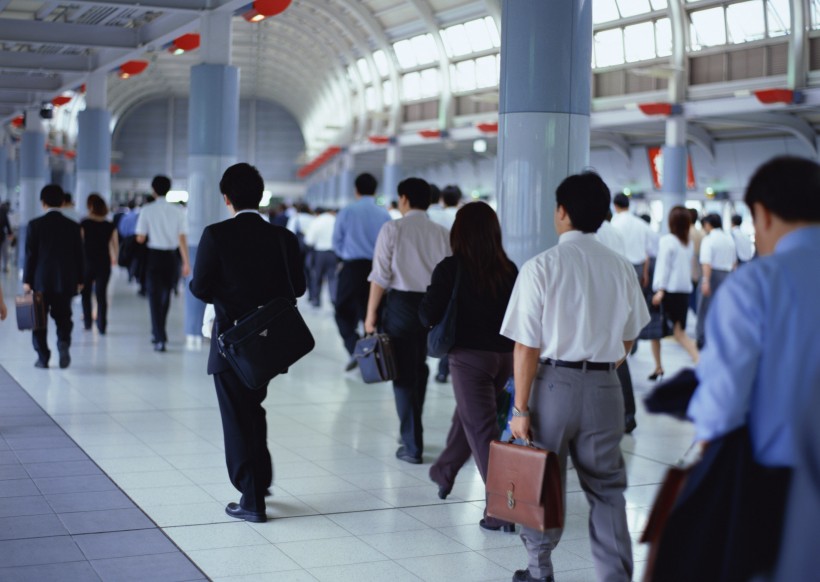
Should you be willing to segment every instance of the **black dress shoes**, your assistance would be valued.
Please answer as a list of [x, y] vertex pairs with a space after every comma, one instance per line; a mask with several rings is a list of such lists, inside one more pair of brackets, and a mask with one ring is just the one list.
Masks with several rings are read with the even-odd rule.
[[632, 418], [627, 418], [625, 421], [625, 434], [630, 434], [636, 429], [637, 425], [637, 423], [633, 416]]
[[345, 367], [345, 372], [349, 372], [355, 369], [358, 365], [358, 361], [355, 357], [351, 357]]
[[422, 462], [421, 457], [417, 457], [412, 455], [408, 452], [404, 446], [402, 446], [397, 449], [396, 454], [396, 458], [405, 462], [413, 464], [421, 464]]
[[165, 352], [166, 350], [166, 346], [165, 342], [155, 342], [154, 345], [154, 351], [159, 352]]
[[483, 529], [490, 531], [501, 531], [507, 533], [515, 533], [516, 526], [512, 523], [508, 523], [496, 526], [488, 524], [485, 519], [480, 519], [479, 526]]
[[440, 500], [445, 500], [450, 493], [452, 489], [452, 484], [448, 485], [442, 485], [439, 481], [434, 474], [435, 464], [430, 469], [429, 474], [430, 480], [438, 485], [438, 496]]
[[239, 504], [231, 502], [226, 506], [225, 511], [227, 515], [238, 519], [242, 519], [249, 522], [260, 523], [266, 522], [267, 518], [265, 512], [255, 512], [244, 509]]
[[552, 575], [546, 576], [547, 577], [536, 578], [530, 575], [528, 569], [523, 570], [517, 570], [512, 578], [512, 582], [554, 582], [554, 579]]
[[63, 349], [65, 350], [60, 350], [59, 355], [59, 367], [62, 369], [68, 368], [71, 362], [70, 355], [68, 349]]
[[48, 362], [45, 360], [39, 358], [35, 361], [34, 366], [37, 368], [43, 369], [47, 369], [48, 367]]

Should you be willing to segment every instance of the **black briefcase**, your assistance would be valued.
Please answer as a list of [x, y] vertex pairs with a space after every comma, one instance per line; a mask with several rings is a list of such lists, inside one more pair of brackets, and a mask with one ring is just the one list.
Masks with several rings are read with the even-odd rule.
[[390, 381], [397, 378], [395, 356], [390, 338], [387, 334], [373, 334], [360, 339], [356, 343], [353, 355], [356, 359], [364, 382], [371, 383]]
[[232, 368], [246, 386], [251, 389], [261, 388], [277, 375], [283, 372], [315, 347], [315, 341], [309, 329], [296, 308], [290, 300], [279, 297], [236, 321], [235, 325], [218, 336], [217, 343], [220, 354], [227, 359]]
[[29, 330], [35, 331], [46, 328], [46, 316], [44, 300], [41, 292], [36, 291], [15, 297], [17, 325], [20, 331]]

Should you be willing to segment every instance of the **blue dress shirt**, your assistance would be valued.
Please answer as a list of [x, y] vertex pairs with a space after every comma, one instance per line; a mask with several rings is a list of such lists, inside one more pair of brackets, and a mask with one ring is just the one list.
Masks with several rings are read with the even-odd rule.
[[391, 220], [389, 213], [384, 208], [377, 206], [373, 196], [362, 196], [360, 199], [340, 211], [336, 219], [333, 235], [333, 251], [343, 260], [352, 260], [363, 259], [372, 260], [376, 241], [382, 225]]
[[820, 252], [820, 225], [795, 230], [780, 239], [773, 254], [748, 263], [729, 277], [715, 295], [706, 324], [707, 343], [696, 370], [700, 384], [688, 408], [688, 416], [696, 423], [696, 439], [712, 440], [748, 422], [755, 456], [759, 463], [769, 466], [793, 467], [795, 463], [794, 429], [800, 410], [810, 399], [811, 394], [820, 389]]

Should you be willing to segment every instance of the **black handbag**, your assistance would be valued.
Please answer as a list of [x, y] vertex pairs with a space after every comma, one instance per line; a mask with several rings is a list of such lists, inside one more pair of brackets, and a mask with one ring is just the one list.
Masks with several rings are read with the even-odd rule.
[[361, 372], [363, 383], [373, 383], [390, 381], [396, 378], [396, 367], [395, 356], [390, 338], [385, 334], [372, 334], [358, 340], [355, 346], [353, 355], [356, 359]]
[[37, 331], [46, 328], [46, 315], [43, 294], [37, 290], [20, 296], [15, 296], [16, 316], [18, 329], [22, 331], [27, 330]]
[[275, 376], [286, 371], [289, 367], [315, 348], [315, 340], [295, 305], [296, 301], [284, 247], [280, 239], [280, 244], [289, 286], [291, 290], [291, 298], [278, 297], [238, 319], [232, 327], [219, 335], [217, 341], [219, 353], [226, 358], [233, 370], [246, 386], [251, 389], [258, 389], [263, 387]]
[[429, 330], [427, 338], [427, 354], [432, 357], [439, 358], [446, 357], [453, 346], [455, 342], [457, 309], [457, 298], [461, 276], [461, 266], [458, 262], [456, 273], [454, 287], [450, 298], [441, 321], [435, 325]]

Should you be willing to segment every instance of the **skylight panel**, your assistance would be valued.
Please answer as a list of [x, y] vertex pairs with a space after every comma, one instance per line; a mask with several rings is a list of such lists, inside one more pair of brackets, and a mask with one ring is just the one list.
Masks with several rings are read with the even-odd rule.
[[356, 64], [363, 81], [366, 84], [371, 82], [371, 77], [369, 68], [365, 59], [361, 58], [357, 60]]
[[692, 50], [699, 50], [705, 47], [724, 45], [726, 44], [726, 32], [723, 7], [717, 7], [691, 13], [691, 36]]
[[617, 0], [619, 10], [622, 17], [629, 17], [647, 13], [651, 10], [649, 0]]
[[410, 40], [404, 40], [397, 42], [393, 45], [394, 51], [399, 62], [400, 67], [404, 69], [415, 67], [418, 64], [416, 58], [414, 50]]
[[439, 70], [435, 68], [427, 69], [420, 72], [421, 98], [429, 98], [438, 96], [440, 92], [439, 83]]
[[594, 34], [594, 46], [596, 67], [603, 67], [624, 64], [624, 53], [622, 29], [611, 29]]
[[488, 30], [486, 24], [483, 19], [478, 19], [464, 24], [464, 28], [468, 37], [472, 51], [475, 52], [487, 50], [493, 48], [493, 44]]
[[596, 24], [618, 20], [620, 16], [615, 0], [599, 0], [592, 3], [592, 9], [593, 23]]
[[496, 55], [489, 56], [480, 58], [475, 60], [476, 74], [476, 84], [478, 88], [481, 88], [497, 86], [499, 77], [498, 68], [498, 59]]
[[464, 25], [460, 24], [448, 28], [441, 31], [447, 52], [449, 57], [456, 57], [470, 54], [472, 51], [468, 37]]
[[431, 34], [425, 34], [411, 38], [410, 41], [415, 54], [417, 64], [422, 65], [432, 63], [437, 61], [439, 56], [435, 42]]
[[377, 68], [379, 72], [380, 76], [384, 77], [389, 74], [389, 67], [387, 58], [385, 52], [382, 50], [378, 50], [373, 53], [373, 57]]
[[495, 20], [490, 16], [484, 18], [485, 23], [489, 32], [491, 41], [494, 47], [500, 47], [501, 44], [499, 31], [496, 24]]
[[672, 50], [673, 40], [670, 20], [667, 18], [656, 20], [655, 25], [656, 53], [658, 57], [666, 57], [672, 55]]
[[656, 57], [654, 38], [654, 27], [652, 22], [645, 22], [638, 24], [624, 27], [624, 39], [625, 61], [630, 62], [652, 59]]
[[767, 17], [768, 35], [771, 37], [786, 35], [790, 32], [790, 5], [789, 0], [767, 0], [766, 4], [767, 10]]
[[405, 101], [410, 101], [419, 100], [421, 93], [421, 75], [417, 72], [413, 72], [404, 75], [402, 78], [402, 93]]

